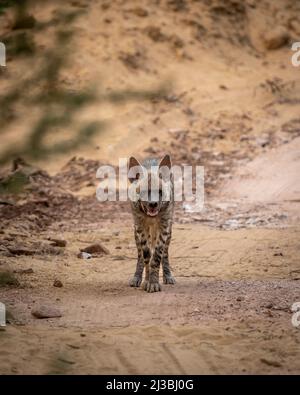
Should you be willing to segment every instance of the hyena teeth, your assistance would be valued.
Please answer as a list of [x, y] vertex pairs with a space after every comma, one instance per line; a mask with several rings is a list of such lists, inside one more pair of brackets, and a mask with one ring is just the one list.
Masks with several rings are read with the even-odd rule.
[[[171, 239], [172, 226], [174, 207], [174, 188], [170, 157], [167, 155], [160, 161], [153, 159], [147, 160], [141, 164], [135, 158], [131, 157], [129, 161], [129, 179], [133, 188], [135, 188], [136, 199], [131, 201], [132, 212], [134, 221], [134, 232], [138, 255], [135, 274], [129, 284], [132, 287], [137, 287], [141, 285], [143, 273], [145, 267], [145, 278], [142, 286], [145, 291], [150, 292], [156, 292], [161, 291], [161, 287], [159, 283], [159, 273], [160, 265], [162, 263], [164, 284], [175, 284], [175, 280], [171, 273], [168, 250]], [[165, 195], [169, 198], [164, 200]], [[154, 195], [155, 199], [151, 200]]]

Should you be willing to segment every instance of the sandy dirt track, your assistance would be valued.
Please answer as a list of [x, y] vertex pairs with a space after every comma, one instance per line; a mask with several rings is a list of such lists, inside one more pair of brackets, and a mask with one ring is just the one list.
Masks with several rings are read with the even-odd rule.
[[[8, 325], [0, 333], [0, 374], [300, 374], [300, 330], [292, 326], [292, 304], [300, 301], [300, 167], [299, 70], [291, 65], [289, 41], [299, 41], [299, 3], [292, 0], [228, 0], [224, 9], [224, 1], [162, 1], [158, 8], [157, 1], [63, 1], [35, 2], [31, 10], [39, 21], [46, 23], [63, 11], [83, 10], [83, 15], [73, 23], [76, 41], [72, 61], [59, 77], [59, 84], [67, 91], [78, 91], [85, 86], [93, 86], [99, 93], [123, 89], [152, 89], [170, 82], [170, 92], [160, 100], [89, 105], [80, 112], [78, 120], [106, 120], [109, 126], [90, 143], [65, 154], [37, 160], [28, 157], [29, 163], [44, 170], [32, 176], [28, 188], [17, 196], [0, 196], [0, 274], [10, 273], [15, 281], [0, 286], [0, 301], [7, 305]], [[162, 292], [151, 294], [127, 286], [135, 268], [136, 256], [129, 205], [118, 203], [99, 204], [95, 197], [97, 167], [102, 163], [117, 165], [119, 159], [133, 155], [141, 159], [151, 156], [160, 156], [170, 152], [174, 163], [205, 166], [205, 208], [199, 214], [176, 205], [170, 262], [177, 282], [175, 286], [163, 286]], [[22, 100], [10, 115], [12, 120], [1, 134], [0, 154], [11, 145], [21, 146], [40, 115], [38, 106], [27, 108], [31, 92], [23, 92]], [[0, 75], [1, 92], [21, 82], [38, 64], [35, 57], [12, 57], [5, 72]], [[28, 33], [35, 44], [38, 58], [53, 40], [56, 29], [63, 27], [57, 22], [44, 29], [29, 29]], [[284, 25], [290, 40], [276, 50], [267, 50], [263, 43], [264, 32], [280, 24]], [[79, 250], [98, 241], [110, 251], [107, 255], [86, 260], [77, 258]], [[61, 311], [61, 318], [37, 319], [31, 313], [42, 304]], [[0, 34], [11, 35], [11, 10], [0, 16]], [[72, 126], [49, 136], [49, 145], [60, 137], [72, 139]], [[66, 247], [51, 247], [49, 237], [66, 240]], [[0, 182], [12, 170], [10, 163], [0, 171]], [[63, 287], [52, 286], [58, 279]]]
[[[23, 288], [1, 293], [1, 300], [7, 300], [7, 305], [18, 320], [17, 325], [1, 333], [1, 349], [0, 368], [2, 373], [108, 373], [132, 374], [155, 373], [160, 374], [245, 373], [299, 373], [299, 331], [292, 326], [290, 306], [299, 298], [300, 291], [298, 255], [299, 251], [299, 230], [293, 228], [280, 230], [264, 229], [225, 231], [212, 230], [194, 225], [176, 226], [171, 252], [172, 265], [177, 281], [175, 286], [163, 286], [163, 292], [149, 295], [142, 290], [126, 286], [135, 265], [135, 254], [130, 227], [121, 227], [119, 236], [112, 237], [106, 245], [112, 252], [110, 256], [86, 261], [74, 258], [75, 252], [92, 239], [90, 235], [69, 232], [65, 236], [70, 246], [63, 256], [41, 260], [37, 257], [21, 258], [23, 269], [32, 268], [35, 273], [18, 275]], [[36, 307], [44, 304], [58, 307], [64, 315], [60, 318], [37, 321], [30, 312]], [[108, 233], [94, 232], [93, 237], [98, 240], [107, 240]], [[56, 288], [52, 286], [54, 279], [61, 279], [64, 288]], [[18, 258], [11, 266], [15, 270], [21, 265]]]

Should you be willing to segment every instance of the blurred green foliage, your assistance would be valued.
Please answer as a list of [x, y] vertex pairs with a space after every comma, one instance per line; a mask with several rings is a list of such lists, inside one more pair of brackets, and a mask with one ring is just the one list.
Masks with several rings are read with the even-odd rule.
[[16, 1], [10, 0], [0, 0], [0, 15], [4, 14], [4, 13], [8, 7], [10, 7], [14, 5], [15, 5]]
[[[26, 108], [24, 113], [39, 109], [40, 114], [24, 144], [8, 146], [0, 156], [0, 166], [18, 157], [23, 157], [36, 159], [73, 150], [84, 144], [88, 144], [93, 136], [101, 131], [106, 127], [106, 123], [99, 119], [79, 123], [76, 116], [85, 106], [95, 103], [118, 103], [130, 100], [150, 100], [163, 94], [164, 90], [148, 91], [121, 90], [103, 94], [97, 92], [93, 89], [87, 87], [76, 91], [68, 89], [60, 82], [61, 72], [67, 70], [75, 29], [72, 24], [76, 19], [84, 14], [85, 10], [65, 12], [57, 12], [50, 21], [40, 23], [34, 16], [29, 14], [27, 0], [21, 0], [17, 2], [5, 1], [0, 3], [0, 11], [13, 4], [15, 8], [15, 18], [10, 31], [3, 40], [7, 47], [8, 57], [28, 56], [36, 59], [36, 66], [20, 80], [10, 86], [8, 90], [0, 96], [0, 134], [5, 133], [7, 128], [12, 126], [20, 115], [18, 109], [20, 105]], [[33, 32], [45, 30], [50, 26], [55, 26], [54, 43], [49, 47], [37, 50]], [[45, 140], [50, 133], [56, 133], [58, 137], [58, 142], [52, 145], [46, 144]], [[63, 129], [72, 130], [73, 136], [67, 140], [60, 140]]]

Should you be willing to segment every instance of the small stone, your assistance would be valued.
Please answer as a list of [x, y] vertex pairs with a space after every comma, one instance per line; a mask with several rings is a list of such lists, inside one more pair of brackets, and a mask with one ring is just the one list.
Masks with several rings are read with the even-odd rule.
[[269, 366], [276, 367], [280, 367], [283, 365], [277, 361], [273, 360], [269, 360], [264, 358], [261, 358], [260, 361], [265, 364]]
[[239, 301], [239, 302], [244, 300], [244, 297], [240, 296], [239, 297], [238, 296], [236, 300]]
[[51, 241], [51, 246], [62, 247], [66, 247], [67, 243], [66, 240], [60, 239], [49, 238], [49, 241]]
[[86, 252], [81, 252], [77, 254], [77, 257], [81, 259], [91, 259], [92, 257], [92, 255]]
[[56, 279], [55, 278], [53, 285], [54, 287], [58, 287], [59, 288], [63, 287], [63, 284], [60, 280]]
[[132, 10], [132, 14], [133, 12], [136, 16], [143, 17], [147, 17], [148, 15], [148, 11], [140, 7], [136, 7], [136, 8]]
[[17, 18], [12, 27], [14, 30], [23, 29], [31, 29], [35, 26], [36, 22], [36, 20], [33, 15], [24, 15], [21, 17]]
[[277, 28], [270, 31], [264, 34], [263, 39], [265, 48], [269, 50], [274, 50], [279, 48], [283, 46], [287, 43], [289, 39], [289, 35], [287, 31], [284, 27], [277, 27]]
[[32, 311], [32, 315], [37, 318], [39, 319], [52, 318], [58, 318], [62, 316], [61, 312], [56, 308], [54, 307], [42, 305], [42, 306], [39, 307]]
[[81, 252], [85, 252], [94, 255], [107, 255], [109, 254], [109, 250], [105, 247], [103, 246], [99, 243], [94, 243], [96, 244], [93, 244], [80, 250]]
[[28, 256], [37, 254], [36, 253], [36, 250], [31, 250], [25, 247], [17, 247], [13, 246], [15, 247], [8, 247], [8, 250], [11, 254], [16, 255], [24, 255]]

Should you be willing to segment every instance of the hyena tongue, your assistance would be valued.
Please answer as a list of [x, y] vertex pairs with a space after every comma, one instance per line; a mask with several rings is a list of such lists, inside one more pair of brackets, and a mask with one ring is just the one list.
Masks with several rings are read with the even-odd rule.
[[158, 209], [156, 208], [152, 209], [150, 207], [147, 211], [147, 214], [150, 216], [156, 216], [158, 213]]

